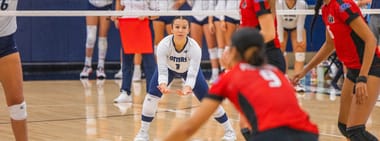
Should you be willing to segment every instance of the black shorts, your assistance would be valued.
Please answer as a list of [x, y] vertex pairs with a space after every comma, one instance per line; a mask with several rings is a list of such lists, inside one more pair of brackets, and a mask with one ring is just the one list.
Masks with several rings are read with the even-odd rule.
[[289, 29], [291, 28], [284, 28], [284, 31], [291, 32], [297, 29], [296, 27], [294, 28]]
[[15, 42], [14, 37], [13, 39], [13, 34], [10, 35], [2, 37], [0, 37], [0, 58], [1, 58], [8, 55], [13, 53], [18, 52]]
[[87, 10], [112, 10], [112, 4], [107, 5], [103, 7], [99, 7], [92, 5], [89, 1], [88, 4]]
[[[369, 71], [368, 74], [369, 75], [373, 76], [380, 77], [380, 59], [376, 57], [375, 58], [373, 61], [372, 66], [371, 66]], [[348, 68], [347, 70], [347, 74], [346, 77], [351, 81], [355, 83], [356, 83], [356, 79], [358, 76], [360, 72], [360, 69], [352, 69]]]
[[263, 132], [257, 134], [252, 136], [249, 140], [250, 141], [318, 141], [318, 135], [311, 133], [303, 131], [296, 130], [286, 127], [281, 127], [279, 128], [271, 129], [267, 131]]
[[273, 40], [266, 44], [266, 52], [268, 63], [276, 67], [285, 74], [286, 72], [286, 65], [284, 56], [280, 49], [276, 47]]

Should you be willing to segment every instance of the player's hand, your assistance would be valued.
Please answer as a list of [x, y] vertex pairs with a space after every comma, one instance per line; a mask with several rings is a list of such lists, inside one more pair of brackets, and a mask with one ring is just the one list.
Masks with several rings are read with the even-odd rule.
[[215, 27], [213, 23], [212, 22], [208, 24], [209, 26], [208, 27], [211, 33], [214, 34], [215, 32]]
[[139, 16], [138, 18], [139, 20], [143, 20], [149, 18], [146, 16]]
[[119, 29], [119, 20], [117, 19], [113, 21], [115, 25], [115, 28], [118, 29]]
[[158, 84], [160, 85], [156, 87], [160, 90], [161, 93], [165, 94], [169, 93], [170, 90], [167, 88], [167, 84], [165, 83], [160, 83], [162, 84]]
[[359, 104], [363, 104], [368, 98], [367, 88], [367, 84], [363, 82], [359, 82], [355, 84], [355, 89], [356, 103]]
[[224, 21], [220, 21], [221, 23], [221, 30], [223, 31], [227, 31], [227, 29], [226, 22]]
[[306, 42], [302, 41], [301, 42], [297, 42], [297, 47], [300, 48], [304, 48], [306, 44]]
[[305, 75], [306, 73], [304, 71], [300, 71], [302, 72], [296, 73], [291, 79], [290, 77], [290, 81], [291, 81], [293, 85], [297, 85], [301, 78], [302, 79]]
[[179, 95], [188, 95], [192, 93], [193, 93], [192, 88], [189, 86], [184, 86], [182, 90], [178, 90], [177, 93]]

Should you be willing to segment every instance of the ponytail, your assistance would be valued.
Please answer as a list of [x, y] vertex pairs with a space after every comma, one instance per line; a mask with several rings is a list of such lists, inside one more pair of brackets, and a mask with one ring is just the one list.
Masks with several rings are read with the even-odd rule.
[[311, 41], [312, 43], [313, 35], [313, 30], [316, 20], [319, 15], [319, 11], [323, 3], [323, 0], [317, 0], [316, 4], [314, 8], [314, 14], [311, 25], [310, 29], [310, 33]]
[[245, 61], [251, 65], [255, 66], [259, 66], [263, 65], [266, 61], [266, 56], [264, 50], [260, 48], [253, 47], [248, 49], [243, 53], [245, 54], [241, 56], [243, 56]]

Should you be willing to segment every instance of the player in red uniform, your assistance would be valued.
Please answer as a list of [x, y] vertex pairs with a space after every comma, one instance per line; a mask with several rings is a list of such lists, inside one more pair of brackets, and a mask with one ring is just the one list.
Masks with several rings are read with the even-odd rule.
[[219, 80], [210, 88], [209, 94], [202, 101], [199, 108], [189, 119], [172, 130], [164, 140], [166, 141], [177, 140], [184, 140], [190, 137], [199, 128], [204, 124], [217, 108], [224, 98], [228, 98], [238, 110], [249, 122], [251, 134], [249, 135], [248, 140], [261, 141], [273, 141], [277, 140], [286, 141], [314, 141], [318, 140], [318, 130], [316, 126], [310, 122], [308, 115], [299, 107], [294, 90], [292, 86], [282, 72], [275, 67], [266, 64], [266, 58], [264, 40], [263, 36], [255, 28], [241, 28], [232, 37], [232, 46], [223, 56], [226, 68], [231, 70], [220, 76]]
[[326, 26], [326, 41], [318, 52], [307, 65], [303, 71], [295, 75], [293, 81], [295, 84], [300, 79], [310, 70], [330, 55], [335, 48], [338, 57], [348, 69], [347, 76], [343, 83], [338, 122], [338, 126], [341, 132], [344, 136], [352, 141], [377, 141], [376, 137], [375, 137], [365, 130], [365, 124], [375, 104], [379, 92], [380, 74], [380, 61], [379, 57], [375, 55], [376, 45], [376, 39], [368, 26], [365, 22], [358, 6], [351, 0], [318, 0], [315, 9], [315, 14], [312, 26], [313, 27], [320, 8], [322, 7], [322, 18]]
[[268, 63], [273, 65], [279, 68], [282, 72], [286, 73], [286, 66], [284, 57], [280, 49], [280, 43], [277, 37], [276, 33], [275, 20], [275, 16], [270, 13], [274, 13], [275, 5], [274, 0], [241, 0], [240, 4], [241, 22], [241, 27], [253, 27], [261, 30], [262, 35], [263, 34], [266, 45], [266, 53], [268, 57]]

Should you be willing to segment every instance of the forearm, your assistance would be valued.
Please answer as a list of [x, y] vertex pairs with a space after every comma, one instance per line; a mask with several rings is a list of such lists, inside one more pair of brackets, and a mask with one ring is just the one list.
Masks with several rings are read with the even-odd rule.
[[368, 73], [373, 61], [373, 58], [375, 54], [376, 44], [375, 40], [369, 40], [365, 43], [365, 47], [363, 56], [363, 60], [359, 75], [360, 76], [368, 76]]

